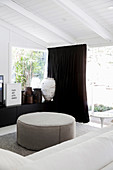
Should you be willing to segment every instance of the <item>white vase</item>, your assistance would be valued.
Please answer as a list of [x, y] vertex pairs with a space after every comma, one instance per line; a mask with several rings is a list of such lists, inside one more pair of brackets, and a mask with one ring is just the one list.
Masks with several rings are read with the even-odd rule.
[[54, 97], [56, 84], [55, 85], [55, 80], [52, 78], [46, 78], [42, 81], [41, 86], [41, 88], [42, 94], [45, 100], [48, 101], [49, 101]]

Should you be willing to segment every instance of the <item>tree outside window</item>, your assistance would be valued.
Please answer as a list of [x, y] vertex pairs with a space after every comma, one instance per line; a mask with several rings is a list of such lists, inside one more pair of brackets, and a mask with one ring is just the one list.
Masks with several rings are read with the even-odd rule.
[[[13, 67], [12, 78], [13, 82], [17, 83], [21, 83], [23, 91], [27, 86], [36, 86], [36, 82], [37, 83], [37, 87], [40, 87], [40, 84], [42, 80], [44, 77], [45, 68], [46, 60], [46, 53], [45, 51], [41, 51], [26, 49], [14, 48], [14, 46], [12, 50], [13, 58], [13, 64], [12, 62]], [[32, 81], [34, 80], [35, 82]]]

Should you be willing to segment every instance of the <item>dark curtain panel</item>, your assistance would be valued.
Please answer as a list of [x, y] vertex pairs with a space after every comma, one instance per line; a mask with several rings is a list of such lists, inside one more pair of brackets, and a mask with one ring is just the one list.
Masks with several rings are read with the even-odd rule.
[[54, 98], [54, 100], [56, 107], [56, 111], [59, 112], [66, 113], [71, 115], [74, 116], [77, 122], [83, 122], [85, 123], [89, 121], [88, 108], [87, 103], [86, 84], [86, 53], [87, 49], [86, 45], [77, 45], [73, 46], [70, 46], [53, 48], [49, 48], [48, 51], [49, 52], [48, 59], [48, 77], [51, 77], [55, 79], [56, 83], [56, 90]]

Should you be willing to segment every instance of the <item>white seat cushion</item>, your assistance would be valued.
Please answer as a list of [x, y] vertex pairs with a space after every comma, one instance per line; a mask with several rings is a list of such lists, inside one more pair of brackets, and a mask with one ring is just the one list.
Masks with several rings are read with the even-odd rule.
[[2, 149], [0, 149], [0, 170], [17, 170], [17, 167], [22, 166], [26, 164], [33, 162], [25, 157], [19, 155], [15, 153]]
[[100, 170], [113, 170], [113, 162], [112, 162], [108, 164], [103, 168]]

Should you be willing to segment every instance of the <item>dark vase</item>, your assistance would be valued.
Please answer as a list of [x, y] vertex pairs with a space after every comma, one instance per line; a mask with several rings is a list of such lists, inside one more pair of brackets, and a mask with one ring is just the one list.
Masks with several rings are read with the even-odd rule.
[[26, 102], [26, 96], [25, 91], [22, 91], [22, 97], [21, 101], [22, 99], [22, 104], [25, 104]]
[[32, 87], [26, 87], [25, 92], [26, 95], [32, 95]]
[[31, 104], [33, 103], [33, 95], [27, 95], [26, 98], [26, 103]]
[[41, 103], [42, 101], [42, 93], [40, 88], [35, 88], [33, 92], [34, 103]]

